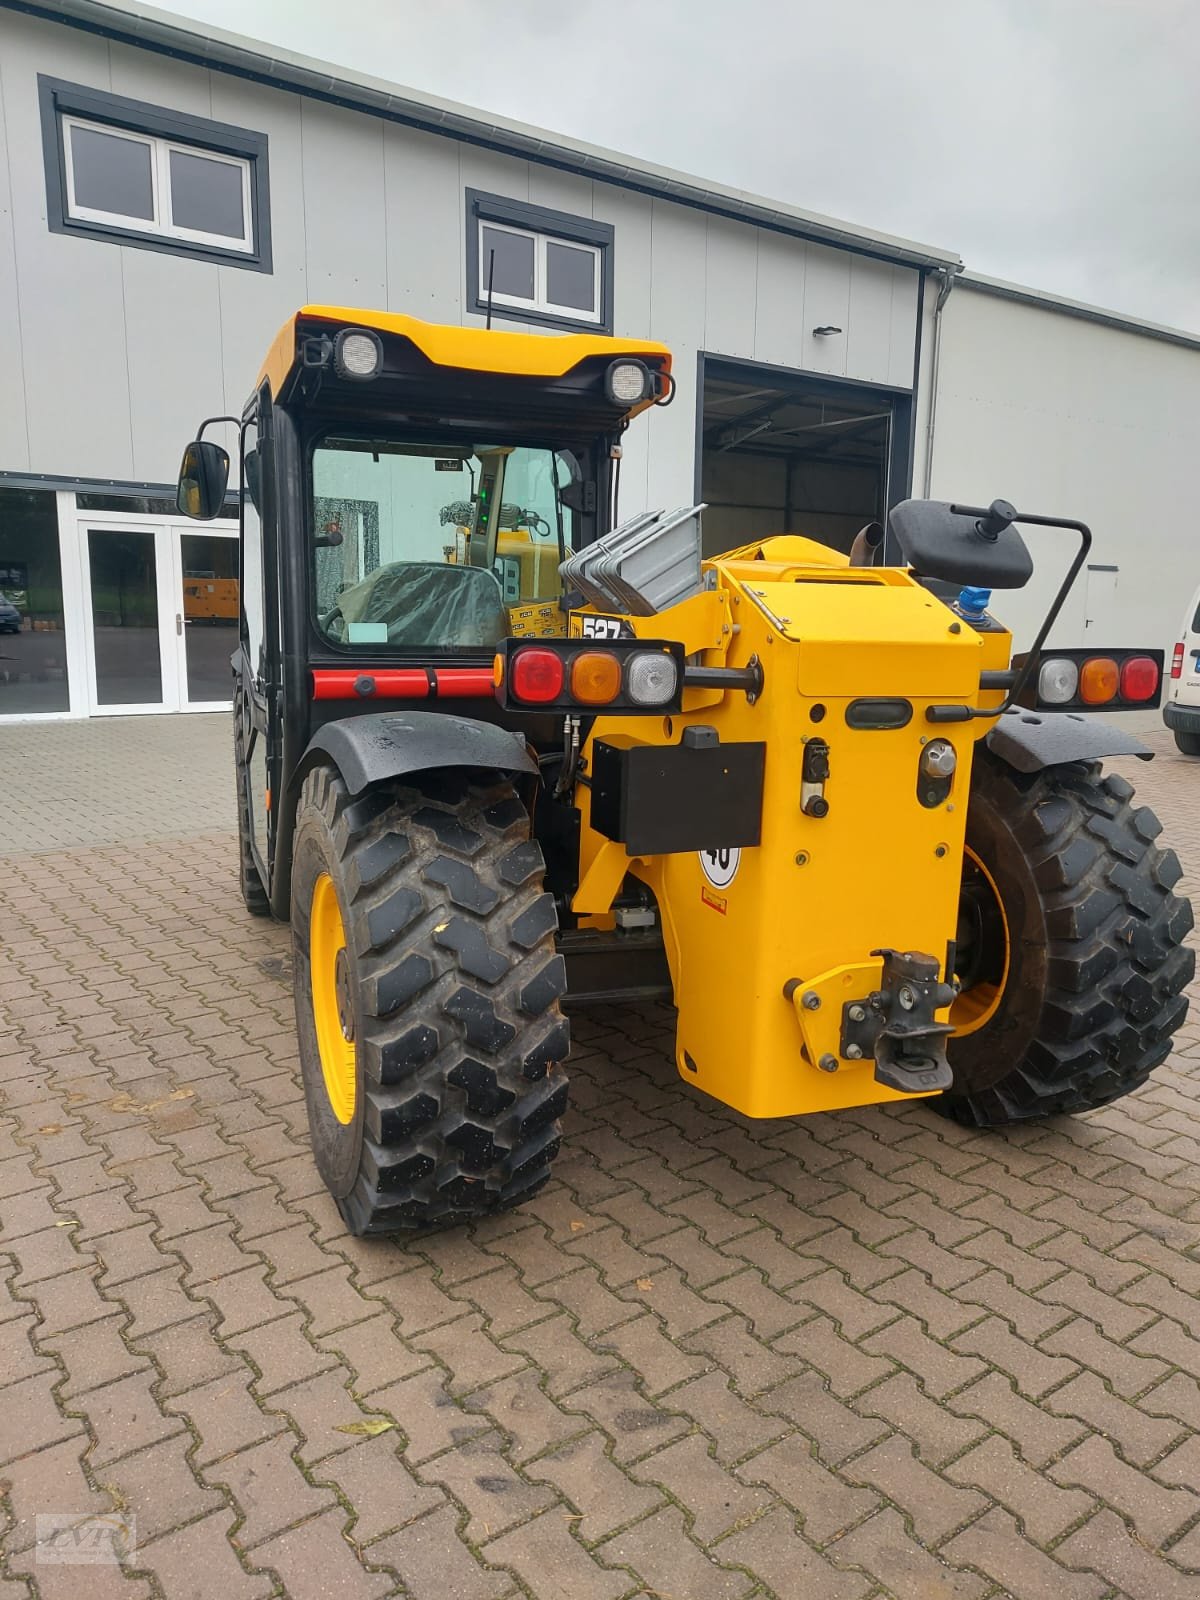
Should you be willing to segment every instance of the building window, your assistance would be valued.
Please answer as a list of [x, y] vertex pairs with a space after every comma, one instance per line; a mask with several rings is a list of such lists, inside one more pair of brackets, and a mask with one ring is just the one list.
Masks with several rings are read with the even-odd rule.
[[267, 197], [267, 140], [262, 135], [40, 76], [49, 224], [52, 231], [115, 239], [123, 243], [271, 270]]
[[468, 298], [474, 309], [486, 313], [490, 294], [493, 316], [563, 327], [612, 332], [612, 266], [613, 228], [609, 225], [473, 190], [467, 190], [467, 236]]
[[0, 488], [0, 716], [68, 711], [69, 695], [61, 563], [56, 497], [55, 492]]

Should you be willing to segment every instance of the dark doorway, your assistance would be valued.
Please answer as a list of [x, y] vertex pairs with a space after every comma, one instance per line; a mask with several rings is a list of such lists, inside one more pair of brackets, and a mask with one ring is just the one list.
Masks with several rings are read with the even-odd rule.
[[701, 354], [700, 361], [700, 404], [697, 494], [709, 507], [704, 516], [704, 551], [707, 556], [773, 534], [800, 533], [845, 552], [864, 523], [884, 519], [888, 508], [908, 495], [911, 475], [910, 430], [912, 400], [911, 393]]

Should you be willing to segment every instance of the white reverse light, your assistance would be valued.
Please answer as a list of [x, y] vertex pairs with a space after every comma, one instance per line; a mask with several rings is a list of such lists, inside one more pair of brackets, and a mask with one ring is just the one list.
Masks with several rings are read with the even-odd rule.
[[675, 659], [668, 654], [656, 651], [636, 652], [629, 659], [626, 671], [626, 692], [630, 700], [639, 705], [665, 704], [673, 699], [678, 683], [678, 669]]
[[1043, 662], [1040, 668], [1038, 680], [1038, 700], [1045, 704], [1066, 704], [1077, 696], [1079, 681], [1079, 669], [1075, 662], [1066, 658], [1051, 658]]

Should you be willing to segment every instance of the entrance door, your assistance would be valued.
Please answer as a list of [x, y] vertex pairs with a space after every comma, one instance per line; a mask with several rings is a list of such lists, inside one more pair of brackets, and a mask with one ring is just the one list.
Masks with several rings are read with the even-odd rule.
[[170, 529], [173, 556], [174, 624], [179, 645], [177, 664], [178, 707], [182, 710], [209, 710], [229, 708], [232, 698], [231, 657], [238, 644], [239, 599], [238, 576], [238, 538], [236, 530], [199, 533], [190, 527]]
[[133, 517], [128, 520], [102, 516], [80, 519], [80, 533], [86, 615], [90, 618], [87, 639], [89, 708], [94, 715], [227, 709], [232, 701], [231, 656], [239, 640], [238, 537], [235, 526], [199, 533], [192, 526]]
[[83, 524], [83, 571], [88, 628], [87, 651], [92, 712], [133, 714], [176, 709], [177, 700], [174, 635], [169, 583], [169, 551], [165, 548], [163, 531], [150, 525]]

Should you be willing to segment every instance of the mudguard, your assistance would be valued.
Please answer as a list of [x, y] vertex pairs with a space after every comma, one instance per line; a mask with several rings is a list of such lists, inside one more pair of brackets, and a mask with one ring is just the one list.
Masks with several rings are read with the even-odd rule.
[[1051, 713], [1014, 707], [1001, 717], [986, 737], [987, 746], [995, 755], [1017, 771], [1033, 773], [1049, 766], [1078, 761], [1096, 760], [1107, 756], [1132, 755], [1144, 760], [1152, 760], [1154, 752], [1140, 740], [1102, 718], [1073, 712]]
[[538, 768], [526, 750], [523, 736], [493, 724], [439, 712], [400, 711], [350, 717], [325, 724], [313, 736], [297, 769], [297, 783], [318, 757], [325, 756], [336, 766], [352, 796], [377, 782], [411, 773], [440, 768], [476, 768], [535, 774]]

